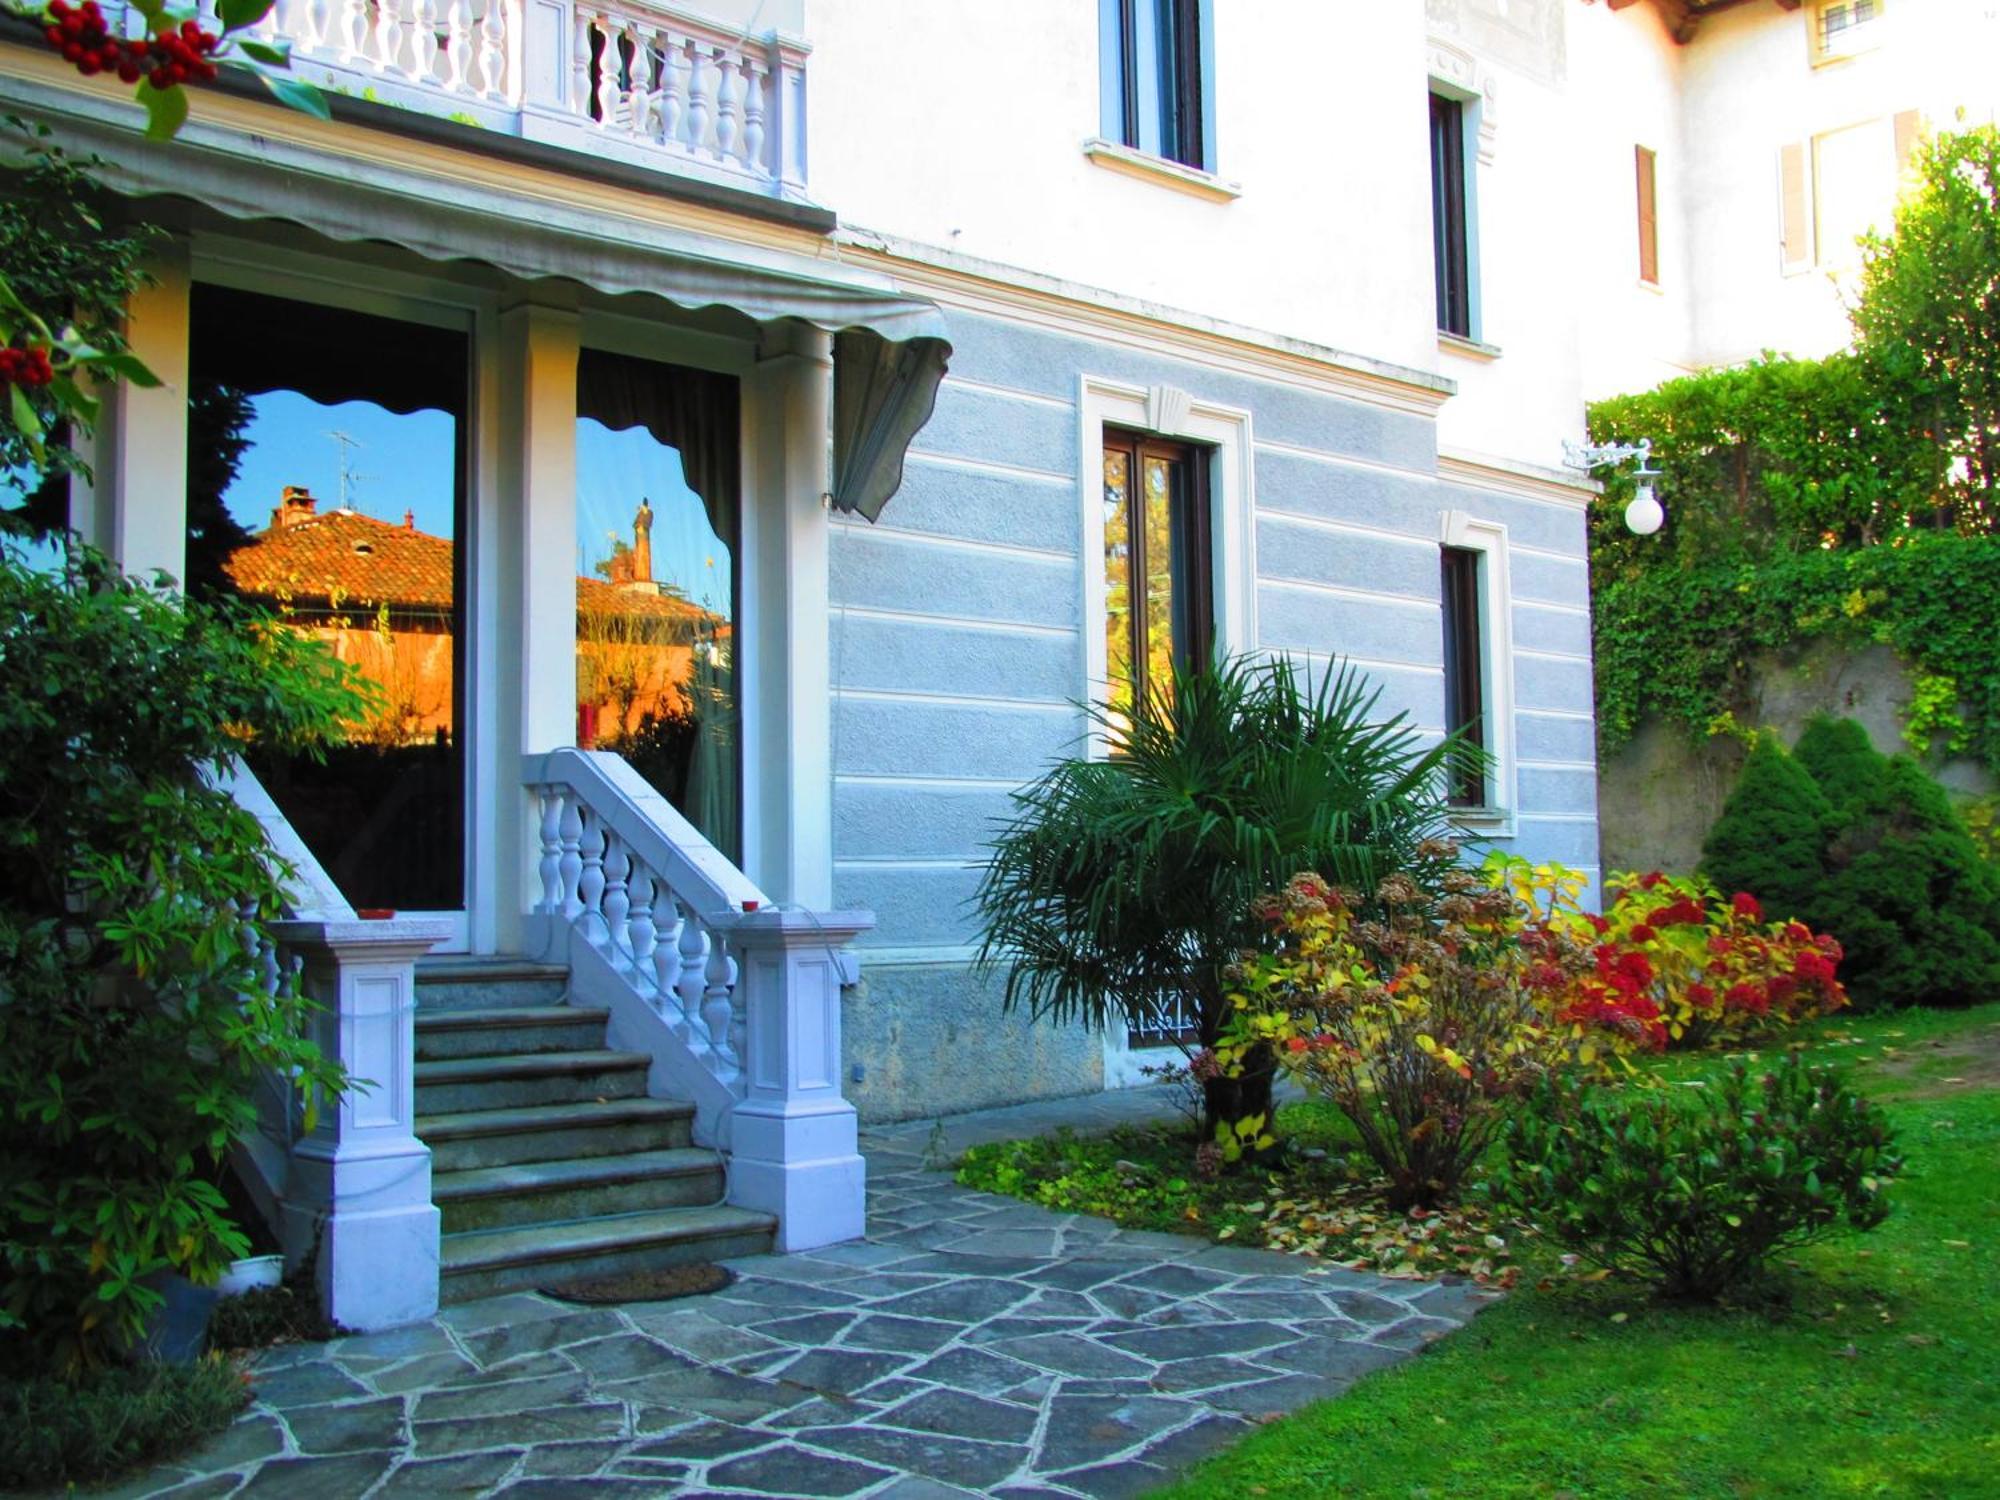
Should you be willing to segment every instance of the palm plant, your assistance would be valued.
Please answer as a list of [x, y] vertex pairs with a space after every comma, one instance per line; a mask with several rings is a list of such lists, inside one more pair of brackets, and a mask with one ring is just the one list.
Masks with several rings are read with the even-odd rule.
[[[1431, 889], [1450, 856], [1436, 845], [1447, 826], [1447, 772], [1456, 758], [1477, 753], [1456, 739], [1427, 749], [1404, 713], [1377, 720], [1379, 692], [1344, 663], [1311, 689], [1289, 660], [1234, 659], [1175, 673], [1172, 682], [1133, 707], [1128, 720], [1100, 706], [1087, 710], [1117, 748], [1108, 759], [1066, 758], [1014, 796], [1018, 816], [1000, 832], [975, 901], [985, 931], [978, 963], [989, 971], [1005, 966], [1004, 1004], [1059, 1023], [1078, 1020], [1095, 1027], [1142, 1024], [1165, 1009], [1193, 1012], [1198, 1047], [1212, 1046], [1227, 1019], [1225, 971], [1263, 936], [1252, 903], [1304, 870], [1368, 897], [1388, 874], [1401, 870]], [[1274, 1059], [1264, 1058], [1241, 1078], [1204, 1078], [1204, 1129], [1269, 1111]]]

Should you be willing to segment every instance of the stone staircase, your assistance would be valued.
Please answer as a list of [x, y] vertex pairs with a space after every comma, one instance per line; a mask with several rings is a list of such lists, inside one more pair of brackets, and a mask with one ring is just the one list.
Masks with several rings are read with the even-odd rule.
[[447, 1303], [570, 1279], [769, 1251], [777, 1224], [772, 1216], [724, 1205], [725, 1176], [719, 1155], [691, 1142], [692, 1105], [647, 1096], [648, 1056], [606, 1047], [607, 1011], [566, 1004], [568, 974], [563, 968], [519, 959], [425, 959], [417, 965], [415, 1133], [432, 1151], [432, 1197], [442, 1216], [440, 1300]]

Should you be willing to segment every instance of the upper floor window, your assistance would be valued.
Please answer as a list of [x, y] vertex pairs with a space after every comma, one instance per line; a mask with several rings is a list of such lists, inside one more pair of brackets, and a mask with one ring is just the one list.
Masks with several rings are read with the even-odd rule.
[[1809, 32], [1812, 62], [1816, 65], [1852, 56], [1878, 45], [1885, 0], [1817, 0], [1810, 9]]
[[1465, 156], [1465, 110], [1461, 101], [1432, 92], [1429, 99], [1433, 245], [1438, 329], [1442, 332], [1469, 339], [1473, 337], [1472, 292], [1469, 263], [1468, 202]]
[[1103, 476], [1106, 660], [1110, 710], [1117, 726], [1129, 715], [1135, 702], [1171, 684], [1173, 671], [1206, 662], [1213, 640], [1211, 542], [1205, 450], [1138, 434], [1107, 429], [1104, 440]]
[[1200, 170], [1212, 170], [1212, 117], [1209, 101], [1209, 0], [1100, 0], [1102, 130], [1106, 137], [1134, 149]]

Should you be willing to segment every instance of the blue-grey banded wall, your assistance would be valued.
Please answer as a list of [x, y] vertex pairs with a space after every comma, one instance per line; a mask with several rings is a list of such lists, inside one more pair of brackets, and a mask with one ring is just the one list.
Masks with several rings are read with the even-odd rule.
[[1521, 853], [1596, 865], [1583, 516], [1579, 508], [1440, 481], [1430, 418], [991, 317], [953, 314], [955, 355], [934, 416], [912, 445], [903, 486], [876, 524], [837, 520], [832, 545], [835, 901], [876, 911], [879, 924], [864, 945], [864, 978], [845, 1007], [846, 1090], [868, 1119], [905, 1118], [1097, 1088], [1102, 1080], [1100, 1037], [1001, 1019], [996, 985], [978, 983], [965, 962], [978, 937], [967, 906], [993, 822], [1009, 812], [1008, 792], [1081, 743], [1084, 723], [1073, 703], [1085, 694], [1079, 470], [1079, 386], [1085, 374], [1139, 386], [1174, 384], [1203, 401], [1253, 413], [1259, 644], [1322, 665], [1337, 653], [1354, 658], [1382, 688], [1384, 707], [1442, 733], [1442, 648], [1437, 551], [1442, 511], [1455, 508], [1508, 526], [1512, 553]]

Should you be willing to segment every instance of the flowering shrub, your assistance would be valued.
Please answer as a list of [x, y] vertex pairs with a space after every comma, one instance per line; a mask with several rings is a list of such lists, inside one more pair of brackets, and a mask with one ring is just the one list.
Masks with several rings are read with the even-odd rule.
[[[1445, 877], [1445, 896], [1435, 900], [1404, 876], [1392, 875], [1374, 892], [1379, 918], [1362, 918], [1359, 898], [1309, 874], [1297, 876], [1257, 909], [1271, 931], [1270, 947], [1237, 966], [1231, 1019], [1209, 1065], [1231, 1070], [1260, 1048], [1273, 1050], [1289, 1072], [1335, 1105], [1355, 1127], [1365, 1150], [1388, 1181], [1387, 1199], [1398, 1208], [1447, 1200], [1499, 1129], [1501, 1103], [1559, 1064], [1592, 1062], [1639, 1041], [1639, 1032], [1614, 1021], [1557, 1025], [1553, 1011], [1592, 964], [1590, 945], [1572, 929], [1473, 871], [1460, 869]], [[1216, 1147], [1225, 1158], [1270, 1144], [1261, 1117], [1218, 1126]]]
[[1554, 866], [1532, 866], [1523, 860], [1496, 854], [1486, 862], [1486, 877], [1536, 908], [1544, 921], [1590, 940], [1592, 961], [1559, 1004], [1555, 1018], [1578, 1028], [1610, 1025], [1636, 1033], [1657, 1050], [1674, 1041], [1697, 1045], [1751, 1038], [1842, 1007], [1847, 997], [1836, 975], [1842, 949], [1836, 940], [1793, 920], [1769, 922], [1755, 897], [1741, 891], [1726, 900], [1706, 879], [1649, 875], [1615, 875], [1609, 885], [1610, 902], [1602, 916], [1580, 908], [1581, 876]]
[[1881, 1222], [1890, 1208], [1881, 1188], [1902, 1166], [1882, 1110], [1851, 1090], [1833, 1069], [1808, 1066], [1795, 1054], [1773, 1071], [1753, 1078], [1740, 1061], [1725, 1077], [1693, 1090], [1632, 1086], [1609, 1089], [1575, 1077], [1550, 1076], [1511, 1118], [1493, 1180], [1497, 1199], [1600, 1266], [1648, 1275], [1669, 1295], [1710, 1300], [1757, 1273], [1776, 1251], [1821, 1237], [1843, 1222], [1864, 1231]]

